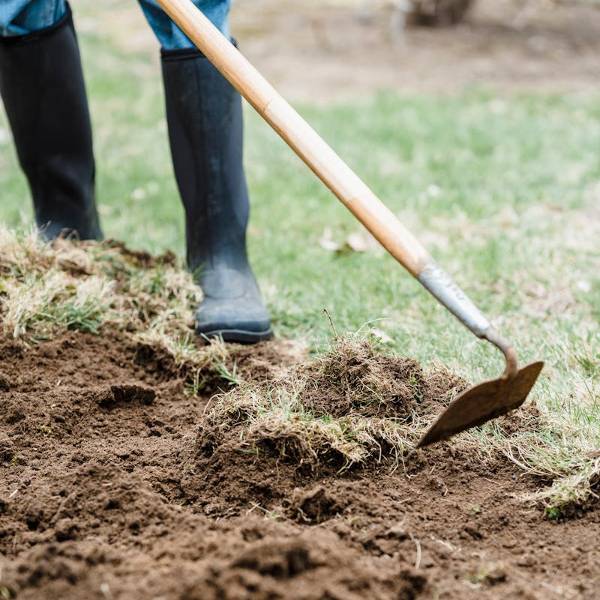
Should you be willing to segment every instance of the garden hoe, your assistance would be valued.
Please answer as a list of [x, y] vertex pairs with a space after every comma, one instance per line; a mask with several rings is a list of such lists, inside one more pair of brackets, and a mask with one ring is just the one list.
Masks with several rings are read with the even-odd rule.
[[436, 264], [422, 245], [399, 221], [396, 217], [243, 56], [227, 38], [188, 0], [157, 0], [165, 11], [203, 53], [312, 170], [398, 262], [402, 264], [433, 296], [452, 313], [475, 335], [490, 342], [503, 352], [506, 364], [505, 372], [497, 379], [487, 381], [467, 390], [455, 398], [418, 442], [420, 447], [448, 438], [460, 432], [482, 424], [521, 406], [535, 383], [543, 367], [543, 362], [536, 362], [519, 369], [515, 350], [511, 344], [497, 333], [486, 318], [440, 266]]

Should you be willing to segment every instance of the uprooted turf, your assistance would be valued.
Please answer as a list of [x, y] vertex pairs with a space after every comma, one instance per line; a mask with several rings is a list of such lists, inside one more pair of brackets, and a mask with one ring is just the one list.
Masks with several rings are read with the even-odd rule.
[[336, 342], [326, 354], [315, 360], [292, 367], [278, 379], [245, 384], [212, 400], [208, 408], [198, 436], [198, 449], [201, 454], [211, 457], [214, 452], [251, 454], [257, 456], [271, 456], [306, 473], [332, 469], [337, 472], [371, 463], [389, 462], [396, 467], [414, 448], [420, 431], [425, 423], [433, 418], [465, 384], [451, 374], [441, 371], [425, 375], [417, 363], [409, 359], [380, 355], [369, 342], [343, 339]]
[[[198, 292], [171, 258], [134, 254], [117, 245], [74, 245], [62, 242], [53, 247], [7, 235], [0, 260], [4, 333], [0, 348], [0, 598], [381, 598], [515, 596], [593, 597], [597, 581], [594, 525], [598, 524], [598, 506], [590, 493], [569, 507], [574, 520], [554, 524], [530, 497], [547, 488], [552, 479], [527, 476], [505, 456], [506, 448], [518, 448], [524, 437], [545, 427], [544, 416], [531, 407], [484, 430], [425, 451], [414, 450], [421, 431], [466, 383], [442, 369], [427, 373], [411, 359], [389, 355], [361, 339], [337, 338], [327, 352], [310, 360], [297, 345], [279, 341], [250, 348], [200, 345], [191, 334], [191, 309]], [[27, 293], [36, 294], [38, 310], [27, 310]], [[106, 296], [91, 294], [88, 287], [112, 290]], [[593, 490], [593, 479], [577, 488]]]

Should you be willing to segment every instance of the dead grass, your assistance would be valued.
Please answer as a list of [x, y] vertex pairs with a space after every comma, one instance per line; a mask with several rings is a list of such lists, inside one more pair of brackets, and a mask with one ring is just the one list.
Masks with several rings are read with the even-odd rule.
[[316, 472], [330, 466], [340, 471], [375, 460], [379, 462], [390, 457], [396, 465], [410, 448], [414, 446], [414, 433], [397, 421], [390, 419], [366, 418], [355, 414], [342, 417], [318, 417], [307, 411], [297, 390], [288, 386], [263, 386], [243, 386], [215, 400], [199, 437], [199, 448], [203, 455], [218, 451], [270, 456], [295, 465], [298, 469]]
[[[243, 383], [229, 392], [212, 399], [199, 436], [198, 449], [204, 454], [237, 452], [272, 457], [311, 473], [333, 468], [342, 471], [374, 463], [385, 463], [396, 469], [414, 451], [417, 441], [432, 420], [467, 383], [441, 367], [425, 372], [412, 360], [391, 355], [358, 337], [337, 338], [329, 350], [315, 359], [297, 365], [280, 378], [260, 383]], [[541, 409], [530, 403], [521, 410], [456, 438], [450, 442], [456, 452], [472, 454], [474, 460], [493, 463], [502, 455], [539, 483], [539, 489], [522, 499], [543, 508], [549, 519], [565, 518], [578, 514], [597, 500], [600, 492], [600, 458], [596, 419], [576, 425], [573, 416], [564, 412]], [[589, 414], [578, 399], [576, 406], [583, 416]]]
[[190, 369], [216, 368], [225, 361], [227, 354], [224, 345], [217, 342], [205, 345], [198, 341], [193, 328], [193, 310], [201, 298], [201, 291], [171, 253], [155, 257], [145, 253], [131, 251], [121, 244], [109, 241], [101, 243], [58, 240], [50, 244], [44, 243], [34, 232], [24, 236], [0, 226], [0, 302], [1, 328], [3, 334], [33, 342], [49, 338], [67, 329], [99, 333], [102, 327], [112, 327], [123, 331], [140, 344], [162, 349], [180, 366], [186, 365]]
[[543, 508], [547, 516], [552, 519], [568, 518], [578, 514], [598, 501], [600, 497], [600, 431], [597, 414], [600, 408], [593, 390], [587, 390], [585, 394], [575, 394], [570, 389], [569, 393], [574, 397], [572, 407], [558, 410], [540, 404], [532, 414], [520, 410], [515, 417], [523, 422], [518, 430], [504, 428], [500, 422], [492, 422], [480, 429], [467, 433], [464, 437], [469, 440], [481, 451], [503, 455], [521, 469], [524, 474], [537, 480], [540, 484], [538, 489], [526, 496], [525, 500]]
[[304, 382], [302, 392], [303, 404], [317, 415], [341, 416], [356, 413], [369, 417], [385, 415], [408, 420], [415, 419], [417, 407], [423, 412], [442, 400], [446, 403], [457, 393], [466, 387], [466, 382], [440, 367], [426, 377], [418, 363], [411, 359], [387, 355], [383, 348], [377, 348], [372, 341], [355, 338], [338, 338], [330, 350], [314, 361], [300, 368], [299, 375]]
[[[201, 298], [201, 290], [171, 252], [156, 257], [144, 252], [131, 251], [121, 243], [110, 241], [100, 243], [57, 240], [50, 244], [44, 242], [34, 233], [23, 235], [0, 226], [0, 333], [32, 344], [49, 339], [67, 330], [77, 330], [100, 335], [104, 329], [117, 330], [137, 345], [141, 361], [150, 362], [174, 377], [183, 377], [191, 394], [207, 394], [230, 388], [247, 376], [261, 380], [269, 377], [293, 358], [293, 349], [283, 344], [272, 351], [250, 351], [242, 346], [227, 346], [219, 340], [202, 340], [194, 332], [194, 311]], [[272, 364], [272, 352], [277, 352], [278, 364]]]
[[599, 438], [597, 424], [592, 422], [586, 427], [581, 425], [575, 428], [573, 421], [566, 419], [557, 419], [556, 414], [544, 411], [535, 427], [526, 426], [519, 432], [509, 435], [495, 425], [490, 425], [486, 430], [485, 444], [489, 445], [491, 451], [502, 453], [525, 473], [539, 480], [542, 484], [538, 490], [528, 495], [525, 500], [544, 508], [546, 515], [552, 519], [568, 518], [579, 513], [598, 501], [600, 497], [600, 451], [598, 447]]

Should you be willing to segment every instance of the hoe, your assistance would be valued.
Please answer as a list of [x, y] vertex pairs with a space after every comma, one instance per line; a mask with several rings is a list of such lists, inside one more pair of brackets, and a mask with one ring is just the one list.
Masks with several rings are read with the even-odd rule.
[[203, 53], [309, 167], [397, 261], [403, 265], [434, 297], [475, 335], [490, 342], [504, 354], [505, 370], [499, 378], [481, 383], [467, 390], [454, 399], [421, 438], [418, 445], [423, 447], [484, 423], [521, 406], [535, 383], [543, 367], [543, 362], [535, 362], [519, 369], [515, 348], [512, 344], [497, 333], [487, 319], [441, 267], [437, 265], [422, 245], [368, 187], [320, 137], [310, 126], [276, 91], [221, 32], [188, 0], [157, 0], [165, 11]]

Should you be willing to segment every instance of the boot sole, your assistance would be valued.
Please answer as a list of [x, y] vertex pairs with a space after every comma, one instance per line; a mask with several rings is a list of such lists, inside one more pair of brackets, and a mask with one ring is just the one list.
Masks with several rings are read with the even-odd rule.
[[270, 328], [260, 332], [236, 329], [219, 329], [208, 331], [197, 331], [198, 334], [209, 339], [214, 338], [219, 338], [228, 343], [250, 344], [254, 344], [272, 339], [273, 335], [273, 330]]

